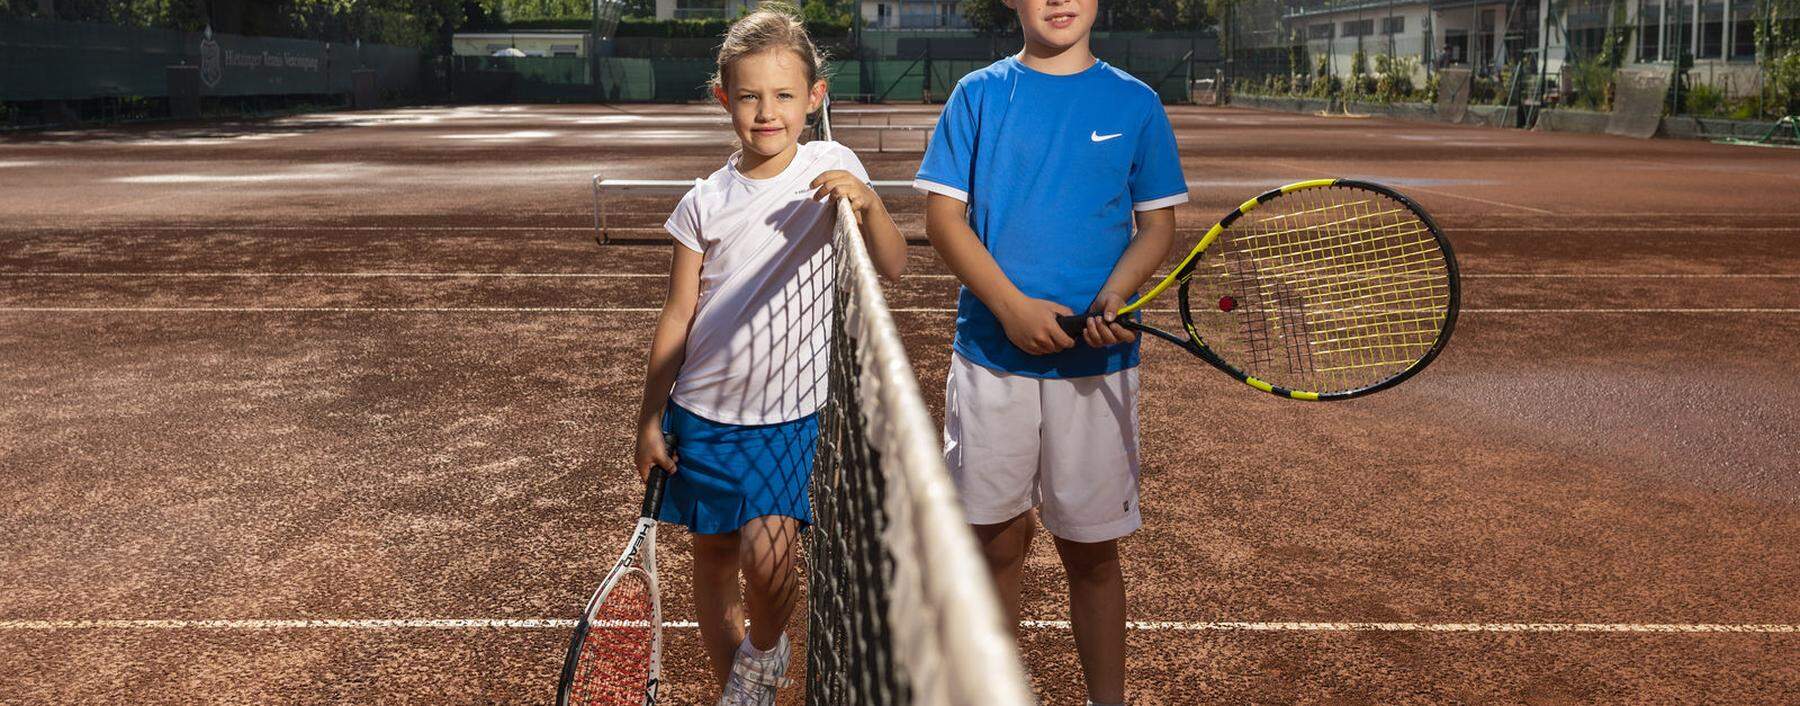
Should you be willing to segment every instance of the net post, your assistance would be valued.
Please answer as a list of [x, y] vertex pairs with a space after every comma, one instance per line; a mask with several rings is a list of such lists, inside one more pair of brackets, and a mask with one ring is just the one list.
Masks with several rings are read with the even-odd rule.
[[602, 193], [603, 174], [595, 173], [591, 180], [595, 232], [594, 239], [598, 245], [606, 245], [611, 242], [605, 226], [605, 214]]

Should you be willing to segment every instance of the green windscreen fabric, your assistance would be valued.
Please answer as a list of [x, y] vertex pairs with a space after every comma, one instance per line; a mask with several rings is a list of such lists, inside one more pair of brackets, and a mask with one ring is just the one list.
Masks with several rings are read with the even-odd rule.
[[419, 50], [383, 45], [336, 44], [302, 39], [252, 37], [45, 20], [13, 19], [0, 24], [0, 101], [73, 100], [119, 96], [161, 97], [169, 95], [167, 67], [181, 65], [199, 67], [202, 96], [240, 96], [349, 93], [352, 89], [352, 72], [358, 69], [375, 70], [379, 90], [393, 94], [419, 91], [422, 64]]

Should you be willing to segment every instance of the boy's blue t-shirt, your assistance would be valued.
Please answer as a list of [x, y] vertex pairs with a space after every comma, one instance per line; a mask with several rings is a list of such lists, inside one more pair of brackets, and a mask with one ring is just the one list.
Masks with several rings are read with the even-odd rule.
[[[921, 190], [948, 196], [967, 202], [969, 224], [1006, 275], [1026, 296], [1055, 301], [1078, 313], [1087, 311], [1133, 237], [1133, 211], [1153, 210], [1186, 202], [1187, 190], [1173, 133], [1157, 93], [1128, 74], [1099, 61], [1083, 72], [1058, 76], [1030, 69], [1011, 57], [964, 76], [945, 106], [913, 186]], [[1095, 349], [1082, 343], [1058, 353], [1036, 357], [1011, 344], [996, 316], [965, 285], [959, 293], [954, 349], [968, 360], [991, 369], [1039, 378], [1071, 378], [1111, 373], [1138, 365], [1137, 343]]]

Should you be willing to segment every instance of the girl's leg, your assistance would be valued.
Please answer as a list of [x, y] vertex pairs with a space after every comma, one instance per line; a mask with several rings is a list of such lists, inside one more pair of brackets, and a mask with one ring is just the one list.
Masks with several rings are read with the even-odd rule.
[[773, 649], [777, 644], [795, 607], [798, 588], [798, 576], [795, 566], [799, 521], [791, 517], [777, 516], [763, 516], [751, 520], [739, 530], [738, 563], [744, 573], [747, 590], [747, 604], [750, 621], [749, 635], [752, 646], [759, 650]]
[[744, 622], [745, 610], [739, 587], [738, 555], [739, 551], [739, 532], [712, 535], [692, 534], [693, 580], [698, 625], [704, 650], [718, 684], [723, 685], [732, 667], [733, 655], [745, 636]]

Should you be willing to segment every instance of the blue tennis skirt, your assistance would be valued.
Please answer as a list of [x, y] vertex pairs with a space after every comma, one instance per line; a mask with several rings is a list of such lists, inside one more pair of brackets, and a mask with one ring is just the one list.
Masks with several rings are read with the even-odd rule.
[[812, 523], [809, 490], [819, 432], [817, 414], [786, 422], [764, 425], [736, 425], [707, 420], [672, 402], [668, 404], [663, 421], [663, 431], [674, 436], [678, 470], [668, 481], [659, 521], [687, 526], [695, 534], [723, 534], [736, 531], [755, 517], [782, 516], [798, 519], [804, 527]]

